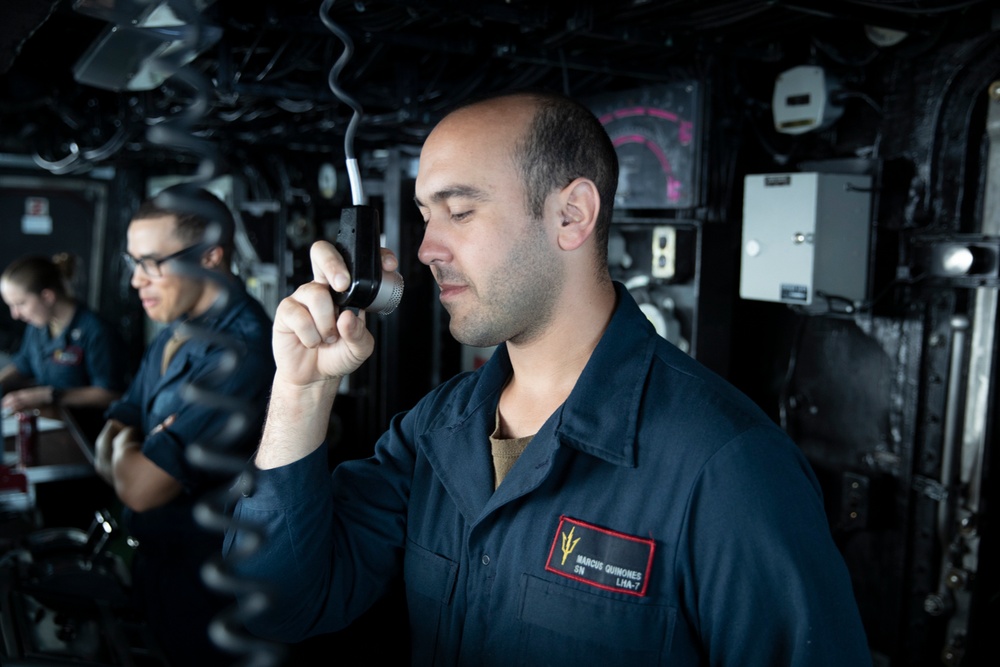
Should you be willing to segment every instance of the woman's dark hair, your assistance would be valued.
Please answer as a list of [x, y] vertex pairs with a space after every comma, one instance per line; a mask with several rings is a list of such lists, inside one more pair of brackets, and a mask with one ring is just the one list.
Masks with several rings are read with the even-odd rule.
[[30, 294], [39, 294], [46, 289], [53, 291], [58, 298], [73, 298], [71, 282], [75, 274], [77, 265], [75, 256], [65, 252], [56, 254], [51, 258], [33, 255], [20, 258], [8, 264], [0, 278], [21, 288]]

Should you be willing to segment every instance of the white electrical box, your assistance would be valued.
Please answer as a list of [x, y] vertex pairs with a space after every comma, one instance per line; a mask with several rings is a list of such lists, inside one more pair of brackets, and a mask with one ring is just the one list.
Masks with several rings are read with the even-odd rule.
[[871, 181], [870, 176], [805, 172], [747, 175], [745, 181], [740, 278], [740, 298], [810, 306], [817, 301], [826, 306], [836, 302], [838, 310], [865, 299], [867, 291], [870, 238]]
[[775, 130], [788, 134], [799, 134], [827, 128], [843, 114], [843, 107], [833, 103], [834, 82], [823, 68], [814, 66], [798, 66], [781, 73], [776, 80], [772, 97], [772, 111]]

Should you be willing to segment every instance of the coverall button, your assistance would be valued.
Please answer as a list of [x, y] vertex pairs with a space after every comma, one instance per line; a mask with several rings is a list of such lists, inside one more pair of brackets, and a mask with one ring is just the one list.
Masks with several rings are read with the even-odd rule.
[[489, 565], [490, 561], [490, 557], [488, 555], [484, 554], [482, 557], [481, 561], [483, 565]]
[[243, 497], [248, 498], [253, 495], [253, 485], [252, 480], [248, 474], [244, 473], [240, 475], [237, 484], [240, 492]]

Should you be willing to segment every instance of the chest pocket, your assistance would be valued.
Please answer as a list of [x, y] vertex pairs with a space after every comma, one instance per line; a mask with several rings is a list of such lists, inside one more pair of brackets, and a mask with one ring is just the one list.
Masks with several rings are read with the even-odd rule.
[[521, 579], [519, 664], [565, 665], [569, 666], [622, 664], [659, 665], [669, 653], [676, 624], [676, 610], [669, 607], [637, 603], [582, 591], [524, 574]]
[[[404, 562], [404, 579], [406, 587], [411, 636], [440, 638], [440, 629], [442, 618], [451, 604], [457, 579], [458, 565], [449, 559], [434, 553], [408, 540], [406, 547]], [[433, 655], [439, 645], [439, 641], [423, 641], [415, 643], [414, 648], [425, 647], [433, 654], [428, 655], [412, 654], [412, 665], [433, 665], [440, 656]]]
[[33, 373], [39, 384], [48, 384], [62, 388], [78, 387], [90, 385], [90, 381], [84, 365], [83, 350], [78, 347], [69, 346], [65, 348], [60, 347], [53, 350], [46, 351], [44, 355], [40, 355], [32, 363]]

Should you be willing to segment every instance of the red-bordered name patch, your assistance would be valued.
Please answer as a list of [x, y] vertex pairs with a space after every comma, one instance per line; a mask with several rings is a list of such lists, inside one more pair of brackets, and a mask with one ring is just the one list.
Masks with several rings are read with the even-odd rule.
[[550, 572], [606, 590], [645, 597], [655, 548], [654, 540], [640, 538], [597, 526], [562, 515], [551, 547], [545, 569]]

